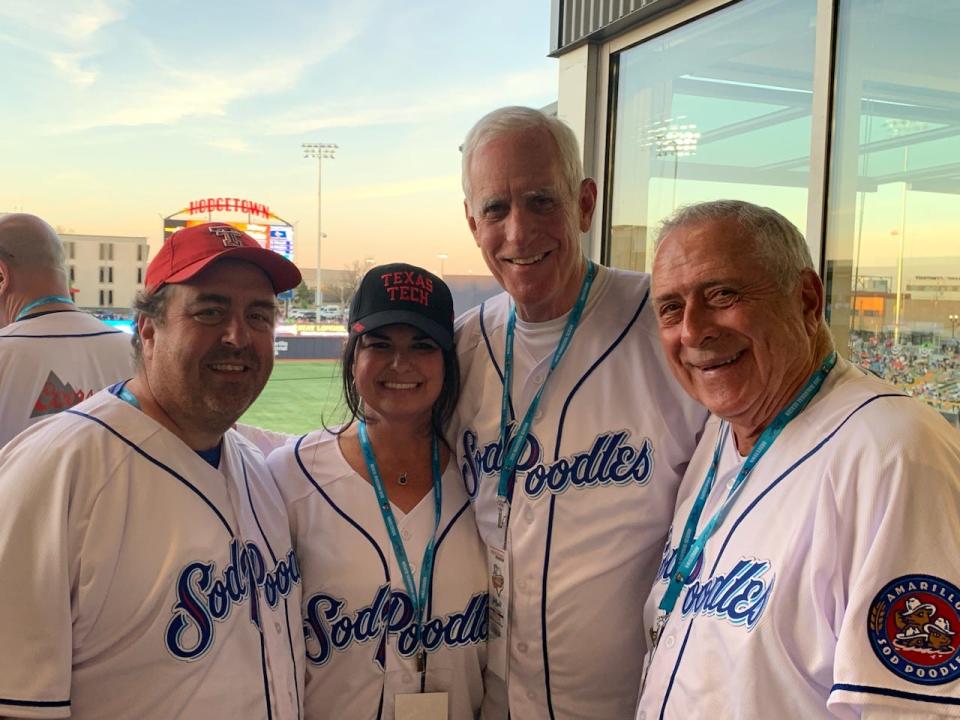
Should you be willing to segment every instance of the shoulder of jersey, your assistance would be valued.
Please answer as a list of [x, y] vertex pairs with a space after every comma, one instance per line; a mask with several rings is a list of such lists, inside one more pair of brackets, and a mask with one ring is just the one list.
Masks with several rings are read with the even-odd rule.
[[[455, 321], [455, 338], [457, 352], [461, 357], [474, 351], [483, 341], [483, 329], [489, 334], [504, 325], [506, 321], [506, 313], [509, 306], [509, 297], [506, 292], [502, 292], [490, 298], [481, 305], [476, 306], [462, 313]], [[483, 328], [481, 328], [481, 308], [483, 312]]]
[[[908, 492], [915, 496], [942, 497], [942, 492], [955, 493], [956, 482], [960, 482], [960, 434], [937, 412], [919, 400], [905, 395], [900, 390], [841, 359], [834, 371], [839, 373], [819, 404], [815, 405], [803, 432], [806, 446], [812, 447], [829, 437], [835, 465], [834, 479], [838, 493], [852, 492], [863, 500], [875, 494]], [[955, 483], [944, 482], [945, 477], [954, 477]]]
[[629, 281], [649, 285], [651, 278], [651, 274], [647, 272], [631, 270], [608, 266], [603, 266], [605, 271], [612, 273], [614, 277], [621, 277]]
[[271, 452], [267, 459], [267, 463], [284, 497], [285, 501], [289, 503], [308, 495], [319, 487], [324, 487], [338, 480], [356, 474], [344, 458], [339, 448], [337, 435], [327, 429], [322, 428], [313, 431]]

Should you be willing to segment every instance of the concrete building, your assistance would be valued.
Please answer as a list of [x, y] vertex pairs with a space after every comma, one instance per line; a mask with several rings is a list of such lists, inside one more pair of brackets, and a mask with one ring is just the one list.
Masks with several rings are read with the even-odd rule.
[[145, 237], [90, 235], [61, 233], [70, 283], [76, 304], [85, 308], [109, 311], [114, 310], [122, 314], [129, 309], [135, 293], [142, 288], [149, 257], [149, 248]]

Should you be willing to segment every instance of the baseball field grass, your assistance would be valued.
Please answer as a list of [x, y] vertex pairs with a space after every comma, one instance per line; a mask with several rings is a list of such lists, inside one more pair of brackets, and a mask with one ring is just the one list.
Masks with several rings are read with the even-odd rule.
[[276, 431], [301, 434], [320, 427], [324, 423], [329, 426], [341, 422], [347, 414], [347, 410], [341, 398], [341, 376], [339, 362], [332, 360], [302, 361], [276, 361], [271, 377], [264, 390], [253, 405], [245, 413], [240, 422]]

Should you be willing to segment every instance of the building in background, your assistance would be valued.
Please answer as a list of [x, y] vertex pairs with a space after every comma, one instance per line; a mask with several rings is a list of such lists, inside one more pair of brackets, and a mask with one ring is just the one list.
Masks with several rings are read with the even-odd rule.
[[827, 289], [827, 317], [841, 351], [954, 417], [960, 407], [960, 358], [955, 335], [960, 306], [960, 75], [956, 70], [956, 39], [960, 34], [960, 2], [933, 0], [921, 3], [843, 0], [552, 0], [551, 54], [560, 61], [557, 115], [571, 125], [582, 142], [586, 172], [598, 180], [601, 208], [586, 243], [590, 256], [615, 266], [649, 271], [652, 258], [651, 240], [660, 222], [679, 205], [721, 198], [743, 199], [778, 209], [804, 232]]
[[65, 258], [71, 290], [76, 304], [84, 308], [122, 315], [127, 315], [136, 292], [142, 289], [149, 256], [147, 237], [112, 236], [59, 233], [64, 245]]

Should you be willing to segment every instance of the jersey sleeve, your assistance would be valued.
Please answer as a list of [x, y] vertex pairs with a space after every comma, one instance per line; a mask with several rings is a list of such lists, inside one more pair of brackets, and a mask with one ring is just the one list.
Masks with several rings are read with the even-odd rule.
[[899, 716], [960, 717], [960, 534], [960, 436], [927, 408], [915, 407], [912, 399], [883, 401], [856, 431], [873, 435], [867, 442], [852, 442], [834, 468], [839, 514], [838, 548], [848, 547], [842, 573], [848, 574], [845, 609], [839, 626], [834, 663], [834, 682], [827, 706], [837, 714], [890, 708]]
[[21, 435], [0, 452], [0, 615], [0, 716], [31, 718], [60, 718], [69, 716], [72, 660], [71, 568], [72, 560], [67, 516], [73, 488], [58, 462], [52, 459], [53, 454]]

